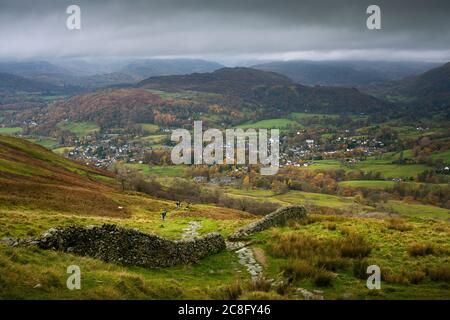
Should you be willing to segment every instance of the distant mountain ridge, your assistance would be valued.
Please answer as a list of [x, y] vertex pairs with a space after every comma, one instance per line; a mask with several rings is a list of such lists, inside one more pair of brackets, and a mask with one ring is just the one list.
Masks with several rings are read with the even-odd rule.
[[432, 104], [441, 102], [446, 103], [450, 103], [450, 62], [442, 66], [426, 72], [418, 76], [408, 79], [405, 83], [406, 92], [410, 95], [423, 100], [427, 100]]
[[22, 61], [0, 62], [0, 73], [7, 73], [23, 77], [32, 80], [49, 83], [60, 87], [67, 86], [76, 86], [89, 90], [121, 84], [133, 84], [139, 81], [152, 76], [189, 74], [196, 72], [210, 72], [223, 67], [223, 66], [217, 63], [198, 59], [129, 59], [98, 61], [85, 61], [82, 59], [71, 59], [67, 60], [58, 60], [54, 63], [43, 61]]
[[282, 111], [302, 111], [306, 109], [316, 112], [353, 113], [372, 113], [394, 108], [391, 104], [360, 92], [353, 88], [325, 87], [318, 86], [314, 87], [305, 86], [295, 83], [287, 77], [276, 73], [249, 68], [239, 68], [223, 68], [210, 73], [184, 75], [178, 76], [153, 77], [140, 82], [138, 87], [166, 90], [190, 90], [235, 95], [266, 108]]
[[439, 110], [447, 111], [450, 107], [450, 62], [415, 76], [410, 76], [398, 81], [390, 81], [368, 89], [368, 91], [378, 96], [388, 100], [396, 100], [396, 103], [409, 109], [414, 108], [419, 112], [423, 112]]
[[39, 92], [58, 91], [59, 89], [58, 87], [48, 83], [33, 80], [22, 77], [17, 75], [6, 73], [0, 73], [0, 92], [7, 92], [11, 93], [22, 92]]
[[0, 72], [9, 73], [24, 76], [28, 76], [32, 77], [37, 75], [48, 74], [70, 74], [70, 71], [64, 68], [57, 66], [46, 61], [31, 61], [27, 62], [0, 62]]
[[348, 86], [360, 87], [379, 82], [393, 80], [397, 80], [409, 76], [419, 74], [432, 68], [438, 66], [438, 64], [430, 63], [413, 63], [399, 62], [377, 61], [299, 61], [277, 61], [254, 65], [252, 67], [260, 70], [276, 72], [284, 75], [296, 82], [305, 85]]
[[292, 81], [288, 78], [282, 75], [276, 73], [263, 71], [250, 68], [237, 67], [235, 68], [222, 68], [210, 73], [194, 73], [187, 75], [180, 75], [152, 77], [139, 82], [137, 86], [147, 88], [160, 88], [174, 90], [178, 89], [210, 92], [219, 93], [243, 93], [257, 86], [291, 85]]
[[210, 72], [214, 71], [223, 67], [221, 64], [199, 59], [144, 59], [131, 62], [117, 71], [119, 72], [143, 79], [155, 76], [176, 75]]
[[255, 65], [254, 68], [267, 71], [277, 72], [287, 76], [297, 83], [308, 85], [348, 86], [353, 86], [357, 83], [362, 84], [366, 84], [377, 81], [383, 80], [384, 79], [369, 72], [356, 70], [350, 67], [341, 65], [325, 65], [321, 64], [291, 61], [289, 62], [276, 62], [258, 65]]

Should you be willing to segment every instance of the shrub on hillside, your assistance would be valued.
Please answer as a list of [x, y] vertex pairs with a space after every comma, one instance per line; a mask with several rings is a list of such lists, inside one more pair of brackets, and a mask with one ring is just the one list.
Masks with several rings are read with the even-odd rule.
[[361, 279], [367, 279], [368, 276], [367, 271], [368, 266], [371, 265], [369, 261], [366, 259], [356, 259], [353, 263], [353, 274], [356, 278]]
[[335, 272], [341, 269], [345, 268], [349, 265], [348, 261], [343, 258], [339, 257], [320, 257], [317, 259], [316, 266], [319, 268]]
[[271, 282], [266, 279], [262, 277], [257, 277], [259, 278], [253, 279], [249, 282], [247, 286], [247, 290], [253, 292], [253, 291], [268, 292], [271, 288]]
[[360, 258], [365, 257], [369, 255], [371, 251], [371, 247], [366, 242], [362, 236], [354, 234], [350, 234], [342, 241], [340, 250], [342, 257], [356, 258]]
[[428, 270], [428, 274], [431, 280], [436, 281], [441, 281], [450, 282], [450, 266], [441, 266], [439, 267], [438, 267]]
[[313, 279], [313, 281], [316, 286], [323, 287], [331, 286], [332, 284], [333, 279], [335, 278], [335, 274], [331, 272], [324, 269], [317, 269], [314, 274]]
[[277, 257], [288, 257], [315, 260], [319, 257], [337, 257], [339, 252], [339, 243], [335, 240], [329, 240], [291, 232], [275, 236], [278, 240], [273, 242], [271, 247], [273, 255]]
[[424, 272], [420, 270], [414, 270], [416, 271], [412, 271], [406, 274], [406, 278], [408, 279], [409, 283], [414, 284], [418, 284], [423, 281], [426, 275], [425, 272]]
[[402, 232], [412, 230], [412, 226], [404, 222], [403, 220], [399, 219], [389, 219], [387, 223], [387, 228], [393, 230], [400, 231]]
[[435, 253], [435, 249], [433, 245], [429, 243], [415, 243], [411, 245], [410, 245], [408, 249], [408, 252], [411, 256], [415, 257], [422, 256], [431, 255]]
[[316, 270], [313, 265], [304, 260], [292, 259], [290, 260], [289, 260], [281, 266], [281, 270], [282, 270], [285, 276], [292, 278], [296, 280], [300, 280], [314, 276]]
[[232, 283], [220, 288], [219, 289], [217, 293], [217, 298], [227, 300], [237, 300], [239, 297], [243, 292], [242, 286], [240, 281], [238, 280], [237, 280]]

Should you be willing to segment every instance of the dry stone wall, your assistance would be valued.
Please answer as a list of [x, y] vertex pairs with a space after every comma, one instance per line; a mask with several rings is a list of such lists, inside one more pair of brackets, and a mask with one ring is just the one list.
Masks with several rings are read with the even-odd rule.
[[230, 235], [228, 239], [231, 241], [236, 241], [253, 233], [262, 231], [275, 226], [280, 226], [285, 225], [288, 221], [293, 220], [297, 220], [305, 218], [307, 216], [306, 209], [302, 206], [289, 206], [287, 207], [283, 207], [265, 216], [261, 219], [257, 221], [240, 228], [237, 231]]
[[202, 237], [177, 241], [170, 240], [154, 235], [146, 234], [134, 229], [127, 229], [113, 225], [106, 224], [101, 226], [93, 226], [85, 227], [75, 226], [59, 229], [51, 229], [33, 243], [41, 248], [57, 250], [100, 259], [104, 261], [109, 262], [153, 268], [158, 267], [167, 267], [179, 264], [186, 264], [195, 262], [205, 257], [222, 251], [226, 247], [224, 238], [219, 233], [211, 233]]

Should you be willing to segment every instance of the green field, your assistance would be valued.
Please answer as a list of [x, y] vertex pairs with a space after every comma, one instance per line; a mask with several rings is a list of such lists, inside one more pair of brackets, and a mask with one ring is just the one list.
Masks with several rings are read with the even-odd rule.
[[22, 128], [20, 127], [0, 127], [0, 134], [11, 135], [22, 132]]
[[145, 132], [151, 134], [158, 132], [160, 128], [159, 127], [158, 125], [146, 123], [140, 123], [137, 125], [140, 125]]
[[45, 147], [49, 149], [52, 149], [58, 146], [59, 144], [57, 139], [53, 138], [45, 137], [47, 138], [39, 138], [27, 139], [30, 141]]
[[353, 171], [374, 172], [380, 172], [386, 179], [399, 178], [408, 179], [416, 177], [420, 173], [430, 168], [425, 165], [420, 164], [402, 165], [392, 164], [390, 160], [382, 160], [368, 159], [368, 160], [357, 162], [353, 167], [342, 163], [338, 160], [318, 160], [313, 162], [315, 163], [307, 167], [301, 167], [302, 170], [332, 170], [341, 169], [347, 172]]
[[159, 166], [144, 164], [127, 164], [128, 167], [141, 171], [146, 174], [159, 176], [164, 177], [182, 177], [184, 173], [185, 168], [182, 166]]
[[205, 98], [212, 97], [217, 97], [221, 95], [219, 94], [202, 92], [186, 90], [182, 90], [174, 92], [171, 92], [153, 89], [146, 89], [152, 93], [156, 94], [161, 98], [165, 100], [169, 100], [186, 99], [188, 100]]
[[62, 147], [54, 149], [52, 151], [60, 155], [63, 155], [73, 150], [75, 148], [73, 147]]
[[259, 129], [257, 128], [267, 129], [276, 128], [281, 129], [285, 129], [289, 126], [303, 127], [302, 122], [309, 119], [313, 118], [326, 119], [334, 119], [339, 118], [339, 115], [333, 114], [327, 114], [305, 113], [291, 113], [285, 118], [276, 118], [263, 120], [255, 122], [249, 122], [239, 125], [238, 128], [242, 128], [246, 129], [250, 128]]
[[308, 205], [309, 204], [318, 207], [327, 208], [325, 207], [345, 210], [349, 210], [355, 209], [359, 211], [363, 211], [369, 207], [364, 207], [358, 204], [351, 198], [347, 198], [331, 195], [298, 191], [289, 191], [288, 193], [276, 196], [276, 198], [287, 203], [292, 204]]
[[379, 189], [386, 189], [391, 188], [395, 185], [394, 181], [372, 180], [355, 180], [351, 181], [343, 181], [339, 182], [339, 186], [342, 187], [358, 188]]
[[[388, 152], [383, 154], [382, 157], [383, 160], [391, 160], [391, 161], [400, 159], [401, 153], [401, 151], [398, 151], [394, 152]], [[403, 150], [403, 158], [414, 158], [413, 154], [412, 149], [406, 149], [408, 150]], [[373, 159], [372, 157], [371, 159]]]
[[80, 137], [92, 134], [96, 131], [99, 131], [100, 129], [97, 125], [93, 123], [83, 122], [61, 122], [57, 125], [60, 129], [65, 130], [71, 132], [75, 134]]
[[67, 97], [67, 95], [42, 95], [39, 97], [47, 102], [52, 102], [57, 100], [61, 100]]
[[274, 128], [279, 129], [284, 129], [291, 125], [297, 125], [299, 124], [295, 121], [287, 118], [276, 118], [272, 119], [268, 119], [255, 122], [242, 124], [236, 127], [239, 128], [246, 129], [250, 128], [259, 129], [270, 129]]
[[321, 208], [328, 208], [351, 211], [364, 212], [368, 210], [374, 210], [374, 208], [363, 206], [355, 202], [352, 198], [348, 198], [325, 194], [314, 193], [299, 191], [294, 191], [292, 190], [284, 194], [276, 195], [270, 190], [260, 190], [256, 189], [250, 190], [246, 190], [231, 188], [226, 188], [226, 193], [237, 196], [254, 198], [260, 201], [267, 201], [279, 203], [283, 205], [308, 205]]
[[156, 148], [162, 146], [162, 143], [167, 136], [165, 135], [150, 135], [142, 137], [139, 140], [146, 145], [149, 146]]
[[375, 160], [369, 162], [367, 161], [358, 163], [355, 168], [365, 172], [380, 172], [386, 178], [400, 178], [407, 179], [416, 177], [420, 173], [430, 168], [425, 165], [418, 164], [406, 165], [398, 165], [387, 163], [379, 163]]
[[289, 115], [289, 117], [295, 120], [301, 120], [313, 118], [330, 119], [336, 119], [340, 117], [339, 115], [335, 114], [324, 114], [312, 113], [308, 113], [294, 112]]
[[[393, 181], [385, 180], [352, 180], [350, 181], [342, 181], [338, 183], [340, 187], [358, 188], [377, 189], [390, 189], [394, 187], [397, 182]], [[443, 188], [449, 185], [444, 183], [440, 184], [429, 184], [410, 181], [405, 181], [401, 183], [413, 188], [417, 188], [423, 185], [434, 186], [432, 187], [439, 188], [439, 187]]]
[[438, 219], [450, 219], [450, 210], [443, 208], [430, 205], [416, 204], [407, 203], [399, 201], [388, 201], [387, 207], [393, 212], [404, 216], [420, 218], [425, 219], [433, 218]]
[[431, 156], [431, 158], [435, 161], [439, 159], [441, 159], [444, 163], [449, 164], [450, 162], [450, 150], [448, 150], [443, 152], [433, 153]]

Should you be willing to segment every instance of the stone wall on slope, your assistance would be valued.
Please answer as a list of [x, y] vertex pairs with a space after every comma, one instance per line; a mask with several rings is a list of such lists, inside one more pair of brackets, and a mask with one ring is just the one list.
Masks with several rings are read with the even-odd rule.
[[109, 262], [153, 268], [160, 267], [167, 267], [179, 264], [188, 264], [224, 250], [226, 246], [224, 238], [219, 233], [211, 233], [202, 237], [197, 237], [193, 239], [174, 241], [157, 236], [143, 233], [134, 229], [127, 229], [114, 225], [107, 224], [100, 226], [90, 226], [86, 227], [74, 226], [58, 229], [51, 229], [33, 242], [42, 249], [51, 249], [96, 258]]
[[305, 218], [307, 216], [306, 209], [302, 206], [290, 206], [286, 207], [283, 207], [265, 216], [261, 219], [240, 228], [235, 232], [227, 238], [231, 241], [236, 241], [253, 233], [262, 231], [272, 227], [286, 225], [287, 222], [291, 220], [297, 220]]

